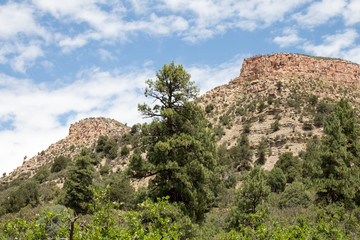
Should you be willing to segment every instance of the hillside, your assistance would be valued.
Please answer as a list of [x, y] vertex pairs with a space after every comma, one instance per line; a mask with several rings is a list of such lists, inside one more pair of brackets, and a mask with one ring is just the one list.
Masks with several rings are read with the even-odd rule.
[[240, 75], [226, 84], [197, 97], [197, 89], [182, 65], [166, 64], [157, 72], [156, 79], [147, 80], [146, 96], [156, 100], [153, 106], [139, 105], [139, 111], [146, 116], [152, 118], [152, 122], [128, 127], [115, 120], [100, 117], [85, 119], [71, 125], [68, 136], [26, 161], [8, 176], [2, 177], [0, 183], [0, 239], [74, 239], [139, 239], [175, 239], [319, 239], [360, 239], [360, 137], [358, 111], [360, 103], [360, 66], [344, 60], [309, 56], [298, 54], [279, 53], [268, 55], [260, 55], [244, 60]]
[[[215, 128], [218, 136], [218, 145], [224, 144], [229, 148], [235, 145], [245, 126], [250, 127], [249, 137], [251, 148], [255, 151], [261, 139], [266, 138], [268, 148], [268, 158], [263, 168], [271, 170], [281, 154], [290, 151], [297, 155], [305, 150], [306, 142], [315, 136], [321, 136], [322, 126], [313, 122], [322, 107], [325, 112], [327, 105], [346, 97], [357, 107], [360, 102], [360, 66], [344, 60], [307, 56], [299, 54], [280, 53], [268, 55], [258, 55], [244, 60], [241, 70], [240, 76], [234, 78], [227, 84], [216, 88], [199, 97], [196, 102], [206, 110], [208, 118]], [[102, 118], [88, 118], [71, 125], [68, 136], [26, 161], [6, 177], [1, 179], [2, 184], [17, 178], [26, 179], [34, 175], [38, 169], [52, 162], [55, 157], [63, 155], [73, 157], [77, 155], [84, 146], [94, 151], [97, 139], [103, 135], [119, 139], [126, 133], [130, 133], [130, 128], [115, 120]], [[113, 161], [112, 166], [113, 170], [125, 168], [124, 162]], [[278, 131], [272, 131], [271, 124], [278, 119], [280, 126]]]

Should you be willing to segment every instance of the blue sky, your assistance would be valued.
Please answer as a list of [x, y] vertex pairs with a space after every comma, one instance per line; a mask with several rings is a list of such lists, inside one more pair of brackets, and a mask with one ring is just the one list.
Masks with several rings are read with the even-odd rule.
[[360, 63], [360, 0], [324, 0], [320, 1], [302, 0], [147, 0], [29, 0], [17, 1], [0, 1], [0, 171], [8, 172], [22, 164], [24, 156], [31, 157], [67, 135], [70, 124], [84, 118], [101, 116], [113, 118], [129, 125], [143, 121], [137, 110], [137, 104], [147, 101], [142, 94], [145, 80], [153, 77], [158, 69], [174, 60], [176, 64], [183, 64], [203, 93], [215, 87], [226, 83], [239, 75], [243, 59], [254, 55], [281, 52], [299, 53], [340, 58]]

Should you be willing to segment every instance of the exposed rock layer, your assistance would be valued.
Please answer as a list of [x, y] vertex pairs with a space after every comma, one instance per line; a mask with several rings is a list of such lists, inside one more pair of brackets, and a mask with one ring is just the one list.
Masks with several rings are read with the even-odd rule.
[[283, 53], [277, 53], [279, 54], [263, 55], [258, 55], [244, 60], [241, 71], [240, 77], [236, 78], [229, 83], [232, 84], [236, 84], [240, 82], [258, 80], [265, 78], [283, 75], [293, 75], [307, 77], [318, 78], [324, 80], [336, 82], [341, 82], [347, 84], [359, 86], [360, 84], [360, 65], [345, 60], [314, 57], [297, 54]]

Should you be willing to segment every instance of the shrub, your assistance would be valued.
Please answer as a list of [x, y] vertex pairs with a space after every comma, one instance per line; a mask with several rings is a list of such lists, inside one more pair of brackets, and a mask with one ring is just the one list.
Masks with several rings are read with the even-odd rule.
[[250, 133], [251, 128], [251, 124], [244, 124], [243, 127], [243, 133], [247, 134]]
[[287, 182], [290, 183], [294, 181], [297, 177], [301, 176], [301, 163], [298, 157], [293, 156], [293, 153], [291, 152], [286, 152], [282, 154], [281, 154], [278, 161], [276, 162], [275, 167], [277, 167], [281, 169], [284, 173], [286, 176]]
[[280, 129], [280, 125], [279, 120], [274, 121], [271, 125], [271, 128], [273, 132], [275, 132], [279, 130]]
[[210, 113], [214, 108], [214, 105], [212, 104], [208, 104], [205, 108], [206, 113]]
[[313, 126], [311, 122], [309, 121], [307, 121], [303, 123], [302, 129], [306, 131], [311, 131], [313, 128]]
[[52, 165], [51, 170], [52, 174], [54, 172], [59, 172], [67, 167], [69, 161], [70, 163], [71, 159], [67, 157], [60, 155], [62, 156], [57, 157], [56, 156]]
[[35, 207], [39, 202], [39, 185], [37, 182], [33, 181], [28, 181], [20, 185], [18, 189], [10, 194], [8, 201], [9, 201], [9, 207], [8, 212], [16, 212], [20, 210], [20, 209], [29, 205], [33, 207]]
[[295, 207], [299, 206], [304, 207], [306, 208], [310, 206], [312, 202], [311, 195], [307, 190], [306, 192], [305, 186], [300, 182], [295, 181], [284, 189], [286, 190], [281, 194], [280, 198], [279, 205], [281, 208], [288, 207]]
[[33, 178], [39, 182], [40, 183], [42, 183], [49, 177], [50, 173], [49, 169], [46, 167], [42, 167], [34, 176]]
[[322, 127], [324, 122], [325, 117], [324, 116], [323, 114], [316, 114], [314, 117], [314, 125], [317, 127]]
[[108, 175], [110, 171], [110, 168], [108, 164], [103, 164], [105, 165], [101, 167], [100, 172], [101, 175]]
[[120, 153], [122, 157], [126, 156], [130, 153], [130, 149], [125, 145], [126, 146], [123, 146], [120, 152]]
[[278, 193], [284, 191], [286, 183], [286, 177], [282, 170], [280, 168], [274, 167], [269, 173], [267, 180], [268, 185], [271, 187], [271, 191], [274, 192]]

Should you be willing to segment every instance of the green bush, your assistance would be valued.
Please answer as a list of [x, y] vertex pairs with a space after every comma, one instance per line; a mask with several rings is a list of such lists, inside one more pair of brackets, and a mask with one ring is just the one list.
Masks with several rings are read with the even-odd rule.
[[301, 176], [301, 170], [302, 168], [301, 163], [298, 157], [293, 156], [293, 152], [286, 152], [282, 154], [281, 154], [278, 161], [276, 162], [275, 167], [280, 168], [284, 173], [286, 177], [288, 183], [289, 183], [293, 182], [296, 178]]
[[269, 173], [267, 177], [267, 182], [270, 187], [271, 187], [271, 191], [274, 192], [278, 193], [284, 191], [286, 183], [286, 177], [282, 170], [280, 168], [274, 167]]
[[310, 206], [312, 202], [311, 194], [306, 190], [304, 184], [300, 182], [296, 181], [291, 184], [285, 188], [285, 191], [281, 194], [280, 198], [279, 205], [281, 208], [288, 207], [296, 207], [300, 206], [306, 208]]
[[277, 120], [272, 123], [271, 124], [271, 128], [273, 132], [275, 132], [279, 130], [280, 129], [280, 125], [279, 120]]
[[305, 131], [309, 131], [313, 130], [313, 127], [312, 122], [308, 121], [307, 121], [303, 123], [302, 129]]
[[45, 182], [48, 177], [49, 177], [50, 173], [49, 169], [46, 167], [42, 167], [42, 168], [38, 170], [38, 171], [34, 176], [33, 178], [39, 182], [40, 183], [41, 183]]
[[11, 193], [8, 199], [8, 207], [7, 211], [10, 212], [16, 212], [25, 207], [29, 205], [33, 207], [35, 207], [38, 203], [39, 205], [39, 185], [37, 182], [33, 181], [28, 181], [20, 185], [18, 189]]
[[64, 169], [66, 169], [66, 168], [68, 164], [71, 160], [69, 157], [66, 157], [61, 155], [61, 156], [56, 157], [55, 156], [54, 161], [51, 167], [51, 171], [52, 173], [55, 172], [59, 172]]
[[123, 146], [120, 152], [121, 156], [123, 157], [127, 156], [130, 152], [130, 150], [126, 145], [124, 146]]
[[208, 113], [209, 113], [214, 109], [214, 105], [212, 104], [208, 104], [205, 108], [205, 112]]

